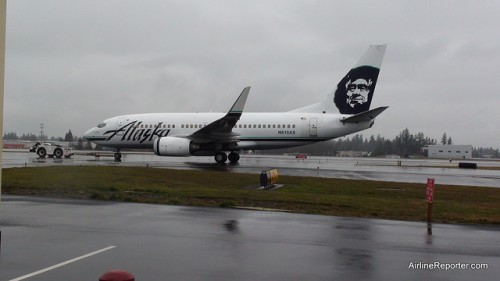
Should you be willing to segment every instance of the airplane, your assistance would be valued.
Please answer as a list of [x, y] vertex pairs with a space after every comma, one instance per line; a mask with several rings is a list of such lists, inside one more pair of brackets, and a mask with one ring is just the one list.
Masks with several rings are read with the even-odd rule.
[[223, 164], [228, 160], [233, 164], [239, 161], [241, 151], [274, 149], [292, 147], [330, 140], [364, 130], [372, 127], [376, 117], [389, 107], [385, 106], [370, 109], [370, 107], [386, 47], [385, 45], [370, 45], [368, 49], [356, 64], [338, 83], [336, 89], [327, 94], [325, 99], [317, 103], [286, 112], [270, 112], [242, 113], [251, 87], [245, 87], [228, 112], [224, 113], [150, 113], [122, 115], [106, 119], [84, 134], [85, 139], [99, 145], [116, 149], [114, 157], [117, 162], [121, 160], [121, 149], [152, 149], [157, 156], [214, 156], [216, 163]]

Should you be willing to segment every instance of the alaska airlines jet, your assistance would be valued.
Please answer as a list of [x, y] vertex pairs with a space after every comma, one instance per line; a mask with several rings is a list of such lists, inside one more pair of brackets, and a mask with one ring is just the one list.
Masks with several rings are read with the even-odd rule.
[[121, 160], [120, 149], [152, 149], [157, 156], [188, 156], [193, 155], [214, 156], [216, 163], [225, 163], [228, 159], [232, 163], [237, 163], [240, 157], [238, 153], [247, 150], [264, 150], [299, 146], [329, 140], [371, 128], [376, 117], [389, 107], [380, 107], [369, 110], [386, 47], [386, 45], [371, 45], [358, 62], [337, 85], [336, 89], [329, 93], [323, 101], [287, 112], [271, 113], [242, 113], [251, 87], [245, 87], [227, 113], [152, 113], [123, 115], [107, 119], [85, 133], [84, 138], [99, 145], [116, 149], [115, 160]]

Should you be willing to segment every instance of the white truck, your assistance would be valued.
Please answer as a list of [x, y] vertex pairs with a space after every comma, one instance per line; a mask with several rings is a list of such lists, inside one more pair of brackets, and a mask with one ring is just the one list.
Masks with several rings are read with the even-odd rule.
[[50, 158], [62, 158], [63, 156], [66, 158], [70, 158], [74, 153], [73, 148], [65, 147], [64, 147], [60, 145], [56, 145], [49, 143], [43, 143], [37, 142], [34, 146], [30, 148], [30, 152], [35, 152], [40, 158], [44, 158], [48, 156]]

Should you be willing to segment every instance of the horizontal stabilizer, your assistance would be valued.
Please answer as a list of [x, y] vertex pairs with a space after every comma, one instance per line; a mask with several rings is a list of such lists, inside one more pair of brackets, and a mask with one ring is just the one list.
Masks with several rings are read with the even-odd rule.
[[370, 121], [374, 119], [380, 114], [388, 108], [388, 106], [384, 106], [386, 107], [380, 107], [367, 111], [345, 118], [339, 120], [343, 123], [357, 123], [361, 122]]

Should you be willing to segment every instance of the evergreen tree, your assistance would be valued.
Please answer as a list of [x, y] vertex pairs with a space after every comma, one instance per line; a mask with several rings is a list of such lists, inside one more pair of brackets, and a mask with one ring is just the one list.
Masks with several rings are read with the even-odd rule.
[[72, 142], [74, 140], [73, 135], [71, 131], [71, 128], [68, 133], [67, 132], [64, 138], [64, 141], [68, 142]]
[[447, 143], [448, 138], [447, 137], [446, 133], [443, 133], [441, 140], [441, 144], [446, 145]]
[[17, 134], [15, 132], [12, 132], [8, 133], [4, 133], [3, 139], [6, 140], [17, 140], [18, 138]]
[[77, 143], [77, 144], [76, 148], [82, 150], [83, 148], [83, 140], [82, 138], [78, 138]]

